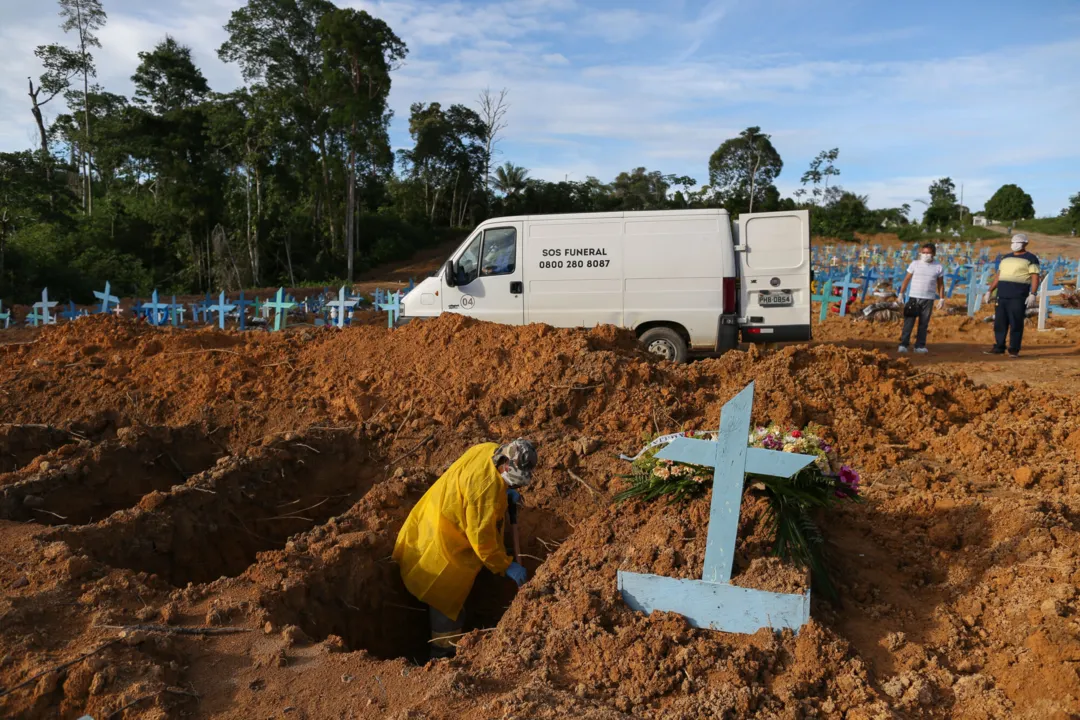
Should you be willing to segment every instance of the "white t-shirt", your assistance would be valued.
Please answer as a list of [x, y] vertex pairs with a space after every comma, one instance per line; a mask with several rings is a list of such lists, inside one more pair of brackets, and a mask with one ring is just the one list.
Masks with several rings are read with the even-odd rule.
[[944, 276], [944, 269], [942, 265], [935, 261], [927, 263], [917, 259], [908, 266], [907, 273], [913, 275], [909, 288], [911, 298], [922, 299], [934, 299], [938, 297], [937, 286], [937, 281]]

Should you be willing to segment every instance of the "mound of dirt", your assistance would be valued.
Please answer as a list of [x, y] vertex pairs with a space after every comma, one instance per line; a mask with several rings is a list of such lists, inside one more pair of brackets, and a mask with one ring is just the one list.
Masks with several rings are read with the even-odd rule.
[[[949, 371], [926, 372], [875, 351], [827, 346], [754, 350], [678, 367], [643, 353], [629, 333], [608, 327], [585, 331], [489, 325], [453, 315], [400, 328], [300, 329], [281, 334], [160, 329], [99, 317], [41, 331], [35, 343], [0, 349], [0, 412], [12, 422], [56, 429], [9, 431], [12, 464], [0, 485], [0, 680], [0, 714], [8, 716], [223, 717], [656, 717], [1048, 717], [1080, 712], [1080, 681], [1075, 672], [1080, 540], [1080, 399], [1015, 383], [986, 387]], [[614, 576], [621, 569], [680, 577], [701, 576], [709, 496], [678, 505], [612, 504], [628, 466], [616, 454], [635, 453], [652, 433], [717, 428], [721, 406], [750, 382], [755, 382], [754, 423], [819, 424], [845, 461], [861, 471], [867, 500], [822, 518], [841, 603], [814, 598], [811, 623], [799, 633], [741, 636], [692, 629], [677, 615], [632, 613], [619, 599]], [[541, 462], [521, 513], [528, 581], [519, 592], [506, 578], [481, 573], [469, 602], [469, 623], [456, 660], [425, 664], [426, 612], [403, 588], [390, 555], [397, 529], [426, 487], [471, 444], [519, 436], [537, 439]], [[784, 592], [805, 590], [805, 574], [770, 557], [762, 503], [750, 490], [744, 498], [733, 583]], [[157, 626], [216, 629], [229, 634], [170, 635]]]

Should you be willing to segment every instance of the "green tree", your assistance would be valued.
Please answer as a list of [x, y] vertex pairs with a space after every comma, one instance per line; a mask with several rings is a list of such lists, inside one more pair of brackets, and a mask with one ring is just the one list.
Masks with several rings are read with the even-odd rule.
[[358, 172], [388, 175], [393, 170], [393, 159], [387, 130], [390, 118], [387, 101], [391, 83], [390, 70], [406, 56], [406, 46], [385, 23], [363, 11], [345, 9], [327, 12], [321, 19], [317, 28], [324, 53], [324, 81], [326, 95], [332, 107], [330, 118], [332, 126], [344, 134], [348, 149], [344, 227], [347, 259], [347, 280], [352, 283], [354, 276], [358, 208], [356, 194]]
[[960, 212], [957, 200], [955, 183], [948, 176], [933, 182], [929, 188], [930, 199], [922, 221], [925, 226], [946, 227], [959, 219]]
[[239, 63], [244, 78], [251, 83], [265, 87], [271, 94], [282, 124], [292, 129], [282, 137], [279, 149], [286, 152], [294, 164], [293, 172], [306, 183], [313, 174], [319, 179], [314, 207], [316, 216], [328, 226], [330, 247], [342, 236], [338, 222], [344, 183], [334, 178], [333, 138], [330, 127], [330, 109], [322, 83], [324, 54], [317, 26], [323, 15], [337, 8], [328, 0], [249, 0], [244, 6], [232, 12], [226, 28], [230, 38], [217, 50], [220, 60]]
[[[834, 166], [839, 154], [838, 147], [827, 151], [820, 152], [811, 163], [809, 168], [803, 175], [801, 179], [802, 187], [793, 194], [800, 199], [808, 192], [804, 189], [808, 184], [812, 185], [810, 193], [810, 203], [814, 205], [821, 203], [830, 203], [836, 201], [843, 190], [836, 186], [829, 188], [830, 178], [840, 176], [840, 170]], [[818, 186], [824, 183], [823, 187]]]
[[713, 153], [709, 161], [709, 176], [711, 185], [725, 203], [732, 202], [740, 209], [744, 208], [752, 213], [755, 202], [759, 204], [766, 199], [768, 190], [783, 168], [783, 162], [772, 144], [769, 135], [760, 133], [760, 127], [748, 127], [738, 137], [727, 140]]
[[667, 206], [667, 192], [669, 188], [668, 178], [659, 171], [648, 171], [643, 167], [639, 167], [630, 172], [622, 172], [617, 176], [612, 184], [612, 191], [619, 204], [619, 209], [629, 211], [655, 209], [661, 209]]
[[995, 220], [1010, 221], [1034, 217], [1034, 209], [1032, 197], [1015, 184], [1006, 184], [999, 188], [985, 204], [985, 212], [988, 217]]
[[[75, 31], [78, 39], [79, 69], [83, 77], [84, 139], [88, 147], [90, 143], [89, 77], [94, 74], [94, 67], [88, 47], [102, 47], [95, 33], [105, 25], [107, 17], [100, 0], [58, 0], [60, 7], [60, 16], [65, 19], [60, 28], [65, 32]], [[84, 204], [87, 214], [92, 214], [93, 208], [92, 183], [92, 162], [88, 152], [83, 152], [84, 174]]]
[[495, 170], [492, 182], [494, 190], [508, 197], [514, 197], [520, 194], [525, 188], [528, 172], [526, 168], [507, 162]]
[[1080, 221], [1080, 192], [1077, 193], [1069, 198], [1070, 205], [1062, 210], [1061, 215], [1067, 217]]
[[875, 229], [876, 219], [875, 214], [868, 208], [868, 197], [844, 191], [833, 202], [817, 210], [812, 213], [812, 232], [817, 235], [834, 238], [849, 239], [853, 238], [853, 233]]
[[444, 111], [439, 102], [429, 104], [415, 103], [411, 108], [409, 127], [415, 147], [400, 152], [400, 157], [410, 178], [422, 188], [423, 202], [427, 219], [434, 224], [438, 214], [446, 219], [448, 226], [463, 224], [471, 201], [478, 196], [482, 197], [485, 183], [485, 125], [478, 113], [462, 105], [454, 105]]
[[135, 102], [159, 115], [191, 107], [204, 101], [210, 90], [206, 79], [193, 62], [190, 48], [177, 43], [171, 36], [167, 37], [150, 52], [138, 52], [140, 63], [131, 79], [135, 87]]

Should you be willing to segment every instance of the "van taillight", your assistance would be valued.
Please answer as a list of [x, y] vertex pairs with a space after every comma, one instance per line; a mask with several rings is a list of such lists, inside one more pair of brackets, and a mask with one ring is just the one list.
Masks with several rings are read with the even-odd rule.
[[723, 314], [732, 314], [736, 313], [736, 304], [737, 296], [736, 278], [731, 277], [723, 279]]

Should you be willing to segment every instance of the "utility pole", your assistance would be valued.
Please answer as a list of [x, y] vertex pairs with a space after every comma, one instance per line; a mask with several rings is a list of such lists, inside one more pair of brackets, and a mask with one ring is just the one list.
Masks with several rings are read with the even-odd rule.
[[963, 232], [964, 203], [964, 187], [962, 182], [961, 186], [960, 205], [960, 218], [961, 232]]

